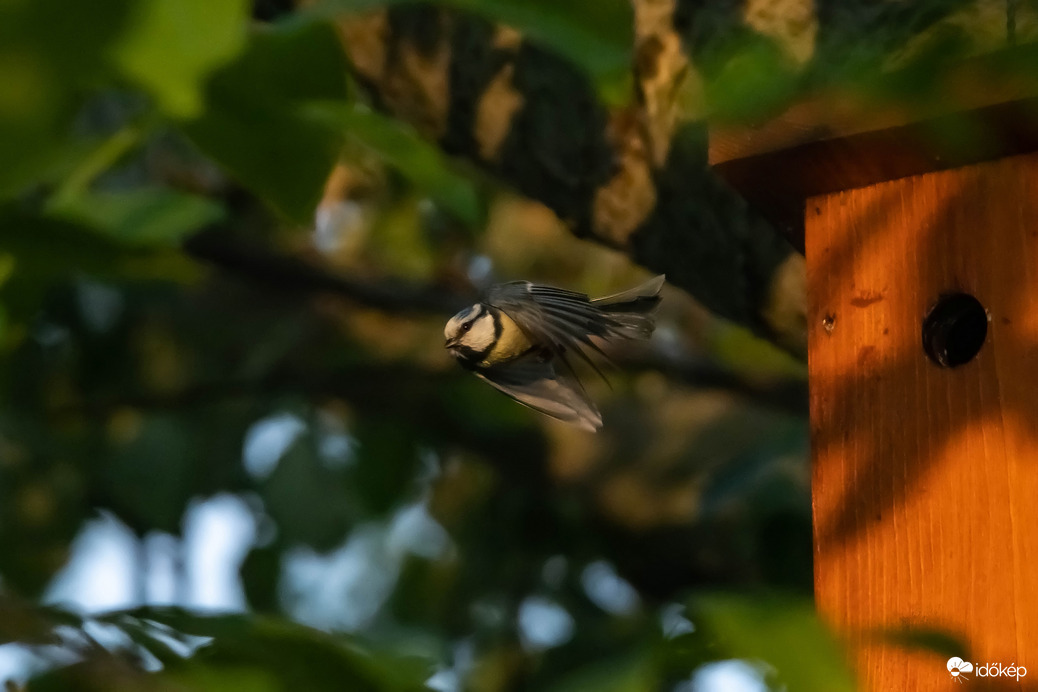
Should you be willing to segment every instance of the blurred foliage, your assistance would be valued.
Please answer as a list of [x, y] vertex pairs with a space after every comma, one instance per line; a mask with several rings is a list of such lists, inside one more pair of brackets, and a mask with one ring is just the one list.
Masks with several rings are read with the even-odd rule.
[[208, 108], [201, 116], [186, 125], [185, 131], [203, 151], [216, 159], [245, 184], [293, 221], [305, 224], [318, 200], [318, 192], [336, 160], [342, 130], [307, 116], [304, 106], [307, 102], [324, 99], [346, 99], [345, 62], [339, 43], [330, 27], [320, 24], [312, 24], [295, 29], [256, 33], [240, 59], [220, 70], [208, 84]]
[[[840, 651], [810, 613], [811, 550], [802, 366], [711, 317], [683, 294], [668, 290], [656, 340], [648, 348], [620, 354], [612, 389], [590, 381], [608, 426], [595, 438], [534, 416], [455, 367], [442, 350], [442, 321], [492, 279], [527, 277], [603, 294], [642, 278], [623, 256], [575, 240], [541, 207], [513, 198], [376, 111], [353, 85], [329, 13], [389, 3], [330, 0], [296, 15], [277, 2], [170, 0], [5, 0], [0, 5], [0, 405], [0, 637], [24, 656], [31, 690], [529, 689], [619, 691], [707, 689], [697, 673], [705, 663], [745, 658], [763, 689], [850, 689]], [[894, 2], [908, 16], [896, 26], [871, 3], [860, 3], [874, 42], [834, 40], [858, 21], [831, 7], [818, 50], [845, 47], [844, 59], [796, 65], [774, 40], [729, 20], [688, 22], [685, 38], [706, 77], [711, 109], [734, 117], [770, 112], [808, 82], [867, 77], [854, 66], [885, 61], [941, 16]], [[160, 569], [143, 549], [154, 536], [170, 536], [186, 560], [186, 527], [200, 500], [235, 497], [254, 529], [237, 572], [248, 608], [232, 615], [154, 605], [146, 584]], [[633, 34], [629, 2], [449, 0], [443, 4], [512, 25], [585, 70], [611, 103], [627, 99]], [[120, 597], [138, 609], [101, 614], [54, 602], [55, 590], [98, 516], [132, 533], [134, 592]], [[911, 48], [931, 68], [938, 53], [931, 42]], [[939, 634], [904, 638], [935, 649]], [[189, 592], [183, 571], [173, 571], [178, 593]]]
[[[473, 13], [520, 31], [524, 35], [550, 48], [580, 67], [594, 80], [602, 97], [611, 104], [624, 100], [629, 90], [634, 28], [632, 5], [625, 0], [445, 0], [442, 5]], [[404, 3], [408, 0], [319, 0], [308, 11], [312, 16], [334, 17], [344, 12], [353, 13]]]
[[324, 119], [337, 130], [343, 130], [356, 145], [398, 171], [423, 191], [434, 204], [473, 229], [482, 226], [485, 220], [479, 193], [471, 179], [451, 170], [440, 150], [431, 144], [417, 139], [404, 127], [354, 103], [317, 103], [312, 106], [311, 111]]

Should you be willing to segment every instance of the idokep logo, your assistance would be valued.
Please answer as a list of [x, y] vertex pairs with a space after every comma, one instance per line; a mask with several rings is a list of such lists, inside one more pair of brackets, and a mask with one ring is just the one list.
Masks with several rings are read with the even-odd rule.
[[947, 668], [952, 677], [961, 683], [965, 679], [969, 679], [966, 674], [973, 672], [973, 664], [958, 657], [951, 657], [947, 663]]
[[1006, 666], [999, 663], [977, 664], [975, 665], [958, 657], [952, 657], [947, 662], [946, 667], [952, 678], [961, 683], [969, 678], [968, 674], [972, 673], [977, 677], [987, 678], [1000, 677], [1014, 678], [1018, 681], [1028, 673], [1026, 667], [1013, 664]]

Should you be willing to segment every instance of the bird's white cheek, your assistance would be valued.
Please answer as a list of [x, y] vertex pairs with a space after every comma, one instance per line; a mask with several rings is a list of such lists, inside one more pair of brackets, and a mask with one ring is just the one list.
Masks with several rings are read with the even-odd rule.
[[494, 326], [492, 320], [486, 319], [477, 321], [463, 339], [464, 344], [475, 351], [481, 352], [493, 345], [495, 338]]

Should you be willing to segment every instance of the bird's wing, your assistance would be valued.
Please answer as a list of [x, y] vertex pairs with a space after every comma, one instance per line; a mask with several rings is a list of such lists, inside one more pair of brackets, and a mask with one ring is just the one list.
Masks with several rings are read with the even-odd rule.
[[542, 358], [538, 354], [532, 353], [509, 363], [475, 371], [476, 375], [497, 389], [523, 404], [553, 418], [574, 424], [593, 433], [602, 426], [601, 415], [588, 397], [583, 388], [566, 367], [566, 372], [558, 373], [553, 362]]
[[586, 347], [602, 353], [590, 337], [648, 338], [653, 329], [654, 321], [651, 315], [659, 301], [658, 295], [664, 280], [664, 276], [659, 276], [642, 285], [619, 294], [591, 301], [585, 294], [523, 281], [500, 284], [490, 288], [484, 301], [508, 314], [533, 341], [547, 345], [560, 355], [573, 348]]
[[615, 320], [592, 305], [585, 294], [520, 281], [496, 285], [490, 288], [485, 298], [485, 302], [503, 311], [535, 342], [549, 347], [558, 355], [564, 355], [567, 351], [576, 350], [583, 356], [582, 346], [600, 352], [598, 346], [591, 341], [590, 336], [607, 337], [613, 333]]

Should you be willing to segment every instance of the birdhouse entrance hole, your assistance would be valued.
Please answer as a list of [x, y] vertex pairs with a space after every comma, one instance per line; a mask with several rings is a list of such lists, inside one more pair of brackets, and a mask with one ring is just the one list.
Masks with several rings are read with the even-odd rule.
[[[850, 641], [863, 690], [925, 692], [948, 689], [954, 676], [946, 653], [902, 645], [905, 636], [936, 630], [959, 642], [967, 659], [1038, 667], [1038, 504], [1038, 270], [1038, 82], [1017, 96], [994, 102], [998, 89], [948, 90], [949, 94], [979, 93], [977, 104], [950, 98], [948, 115], [874, 117], [867, 110], [846, 117], [821, 94], [754, 128], [715, 128], [711, 135], [711, 161], [717, 171], [786, 232], [791, 242], [805, 249], [812, 464], [815, 593], [819, 614]], [[944, 117], [971, 120], [991, 145], [966, 151], [927, 135], [941, 130]], [[997, 77], [982, 61], [957, 70], [956, 84], [987, 73], [993, 85]], [[996, 689], [1037, 689], [1032, 682], [1011, 682]]]
[[973, 359], [982, 348], [987, 334], [988, 321], [987, 312], [982, 304], [974, 296], [963, 293], [956, 293], [942, 296], [929, 312], [922, 323], [922, 335], [923, 347], [929, 359], [940, 366], [950, 368], [965, 364]]

